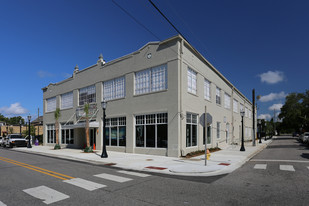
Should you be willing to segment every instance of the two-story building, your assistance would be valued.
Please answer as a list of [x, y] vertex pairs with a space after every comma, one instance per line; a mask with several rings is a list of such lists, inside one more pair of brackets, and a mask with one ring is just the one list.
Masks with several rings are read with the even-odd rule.
[[241, 139], [241, 110], [245, 111], [244, 124], [245, 140], [252, 140], [252, 120], [256, 116], [252, 114], [252, 103], [193, 47], [179, 35], [160, 42], [150, 42], [137, 51], [106, 63], [101, 55], [96, 64], [81, 70], [76, 65], [72, 77], [60, 82], [50, 84], [43, 89], [44, 115], [43, 119], [44, 127], [44, 145], [52, 145], [56, 144], [54, 111], [58, 108], [62, 111], [59, 120], [59, 137], [61, 146], [80, 148], [86, 146], [84, 108], [85, 103], [90, 103], [90, 144], [102, 149], [103, 131], [103, 112], [101, 105], [103, 100], [107, 101], [106, 116], [106, 137], [107, 150], [131, 153], [151, 154], [178, 157], [193, 151], [204, 149], [205, 142], [204, 135], [205, 105], [207, 114], [207, 141], [208, 147], [224, 146], [230, 144], [239, 144]]

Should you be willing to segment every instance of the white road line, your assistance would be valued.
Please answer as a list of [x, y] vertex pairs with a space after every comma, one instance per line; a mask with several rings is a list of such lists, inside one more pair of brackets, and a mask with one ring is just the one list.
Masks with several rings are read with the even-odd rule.
[[0, 201], [0, 206], [7, 206], [7, 205]]
[[23, 190], [23, 191], [32, 196], [39, 199], [44, 200], [43, 202], [46, 204], [50, 204], [56, 202], [69, 198], [69, 196], [55, 190], [47, 187], [45, 186], [38, 186], [40, 187], [31, 188]]
[[141, 177], [145, 177], [152, 176], [147, 174], [141, 173], [128, 171], [122, 170], [118, 171], [117, 172], [130, 175], [135, 176]]
[[287, 162], [302, 163], [309, 163], [309, 161], [297, 160], [279, 160], [265, 159], [252, 159], [249, 161], [264, 162]]
[[119, 176], [109, 174], [103, 173], [102, 174], [94, 175], [94, 176], [105, 179], [121, 183], [129, 181], [133, 180], [131, 178], [127, 178]]
[[295, 170], [293, 166], [291, 165], [280, 165], [280, 170], [289, 171], [293, 171], [294, 173]]
[[100, 184], [86, 180], [79, 178], [73, 178], [75, 179], [66, 180], [62, 181], [79, 187], [80, 187], [89, 191], [91, 191], [101, 188], [106, 187], [106, 185]]
[[267, 166], [267, 164], [255, 164], [254, 169], [264, 169], [265, 170]]

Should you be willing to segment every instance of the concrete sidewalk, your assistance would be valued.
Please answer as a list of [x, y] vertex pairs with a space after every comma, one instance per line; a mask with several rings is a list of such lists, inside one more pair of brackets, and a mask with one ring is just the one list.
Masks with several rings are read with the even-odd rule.
[[108, 158], [100, 158], [101, 151], [97, 150], [93, 153], [85, 153], [80, 149], [70, 149], [66, 148], [58, 150], [54, 150], [53, 147], [43, 146], [33, 146], [29, 149], [24, 147], [13, 148], [13, 150], [30, 153], [34, 153], [59, 158], [91, 163], [101, 165], [107, 165], [129, 170], [152, 172], [174, 175], [197, 176], [212, 176], [230, 173], [241, 166], [256, 154], [265, 148], [272, 140], [270, 139], [260, 144], [256, 140], [256, 146], [252, 147], [252, 142], [245, 143], [245, 147], [246, 151], [240, 152], [240, 145], [231, 145], [224, 149], [216, 152], [211, 153], [210, 160], [207, 160], [207, 164], [205, 167], [205, 160], [203, 155], [191, 158], [177, 158], [161, 156], [138, 154], [124, 153], [108, 151]]

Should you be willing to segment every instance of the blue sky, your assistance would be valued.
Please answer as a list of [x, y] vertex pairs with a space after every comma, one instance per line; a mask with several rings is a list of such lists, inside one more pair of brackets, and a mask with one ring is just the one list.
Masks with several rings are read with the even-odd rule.
[[[101, 52], [107, 62], [137, 50], [150, 41], [157, 41], [166, 39], [177, 34], [173, 29], [158, 13], [147, 0], [114, 0], [144, 26], [140, 26], [111, 0], [65, 0], [19, 0], [0, 0], [0, 48], [1, 90], [0, 113], [6, 116], [26, 116], [30, 114], [36, 118], [38, 107], [42, 116], [43, 105], [41, 88], [71, 76], [76, 64], [82, 69], [94, 64]], [[191, 44], [207, 59], [232, 83], [251, 100], [253, 87], [262, 98], [258, 103], [258, 115], [268, 118], [274, 113], [273, 109], [279, 109], [284, 102], [284, 97], [291, 92], [303, 92], [308, 89], [309, 65], [309, 1], [303, 0], [288, 1], [280, 0], [235, 0], [205, 1], [191, 0], [152, 0], [180, 31]]]

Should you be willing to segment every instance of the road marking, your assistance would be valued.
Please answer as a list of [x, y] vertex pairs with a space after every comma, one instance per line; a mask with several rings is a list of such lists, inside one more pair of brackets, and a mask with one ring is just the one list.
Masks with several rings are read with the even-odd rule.
[[73, 177], [59, 173], [45, 169], [31, 165], [24, 163], [20, 162], [10, 159], [2, 157], [0, 157], [0, 160], [23, 167], [28, 169], [42, 173], [60, 179], [65, 180], [75, 178]]
[[7, 206], [7, 205], [0, 201], [0, 206]]
[[278, 160], [264, 159], [252, 159], [249, 161], [264, 162], [287, 162], [302, 163], [309, 163], [309, 161], [297, 160]]
[[106, 185], [100, 184], [86, 180], [79, 178], [73, 178], [75, 179], [65, 180], [63, 182], [67, 183], [80, 187], [89, 191], [91, 191], [101, 188], [106, 187]]
[[114, 175], [103, 173], [102, 174], [94, 175], [94, 176], [105, 179], [121, 183], [133, 180], [131, 178], [127, 178]]
[[309, 165], [307, 168], [309, 169]]
[[294, 173], [295, 170], [293, 166], [291, 165], [280, 165], [280, 170], [287, 171], [293, 171]]
[[130, 175], [135, 176], [141, 177], [145, 177], [152, 176], [147, 174], [141, 173], [128, 171], [122, 170], [118, 171], [117, 172]]
[[265, 170], [267, 166], [267, 164], [255, 164], [254, 169], [264, 169]]
[[42, 201], [46, 204], [50, 204], [56, 202], [69, 198], [69, 196], [67, 195], [52, 189], [45, 186], [38, 186], [40, 187], [31, 188], [23, 190], [26, 193], [34, 197], [45, 201]]

